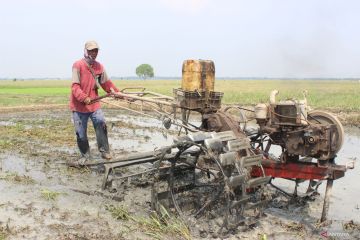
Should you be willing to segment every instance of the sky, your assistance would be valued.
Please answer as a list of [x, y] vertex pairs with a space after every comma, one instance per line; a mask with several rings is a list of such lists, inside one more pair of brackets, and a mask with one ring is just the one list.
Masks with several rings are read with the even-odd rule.
[[215, 61], [216, 77], [319, 78], [360, 78], [360, 1], [356, 0], [153, 0], [60, 0], [0, 0], [0, 29], [1, 33], [0, 78], [70, 78], [72, 64], [83, 56], [84, 43], [88, 40], [96, 40], [100, 46], [98, 61], [104, 65], [108, 75], [120, 77], [135, 76], [135, 70], [138, 65], [145, 63], [152, 65], [156, 76], [181, 77], [182, 62], [187, 59], [207, 59]]

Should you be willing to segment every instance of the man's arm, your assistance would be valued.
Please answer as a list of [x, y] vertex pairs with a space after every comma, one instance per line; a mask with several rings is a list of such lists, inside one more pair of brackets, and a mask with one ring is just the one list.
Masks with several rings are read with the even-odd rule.
[[[72, 72], [72, 87], [71, 85], [72, 95], [80, 102], [85, 102], [86, 99], [87, 101], [87, 98], [91, 99], [86, 95], [81, 88], [80, 83], [80, 75], [79, 70], [75, 67], [73, 67]], [[88, 104], [87, 102], [86, 104]]]
[[104, 70], [102, 74], [101, 73], [100, 83], [101, 87], [108, 93], [111, 93], [111, 89], [112, 89], [116, 92], [120, 92], [119, 91], [117, 88], [110, 79], [109, 79], [107, 74], [105, 70]]

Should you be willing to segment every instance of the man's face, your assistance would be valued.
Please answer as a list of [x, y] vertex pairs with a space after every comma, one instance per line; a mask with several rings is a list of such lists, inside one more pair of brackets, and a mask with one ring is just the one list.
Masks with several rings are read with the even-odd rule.
[[94, 60], [95, 60], [98, 54], [98, 49], [96, 48], [97, 49], [87, 50], [89, 56]]

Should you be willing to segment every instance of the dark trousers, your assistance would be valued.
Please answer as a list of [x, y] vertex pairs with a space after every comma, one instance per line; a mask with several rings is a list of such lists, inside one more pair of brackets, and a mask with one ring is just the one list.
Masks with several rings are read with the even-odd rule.
[[101, 109], [99, 109], [94, 112], [84, 113], [74, 111], [72, 115], [74, 123], [78, 146], [82, 156], [86, 157], [90, 157], [90, 151], [88, 139], [87, 134], [87, 126], [89, 118], [92, 120], [93, 126], [95, 130], [97, 143], [99, 151], [109, 153], [109, 148], [107, 132], [107, 127], [105, 121], [104, 115]]

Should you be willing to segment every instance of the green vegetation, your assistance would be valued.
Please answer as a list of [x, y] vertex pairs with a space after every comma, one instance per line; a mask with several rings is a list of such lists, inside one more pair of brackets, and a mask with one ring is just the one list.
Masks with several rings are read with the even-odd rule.
[[61, 193], [53, 191], [46, 189], [42, 189], [41, 192], [41, 196], [47, 200], [48, 201], [52, 200], [53, 201], [57, 199], [57, 198]]
[[[77, 153], [72, 154], [68, 153], [64, 154], [59, 148], [72, 148], [76, 146], [76, 137], [74, 133], [74, 127], [69, 117], [64, 117], [57, 119], [50, 118], [28, 119], [24, 119], [22, 117], [9, 120], [9, 125], [0, 125], [0, 134], [2, 137], [0, 140], [0, 153], [13, 154], [13, 153], [24, 154], [29, 156], [36, 157], [37, 161], [43, 162], [43, 168], [49, 168], [53, 160], [54, 161], [63, 161], [64, 163], [68, 161], [75, 161], [78, 157]], [[1, 174], [0, 172], [0, 179], [20, 184], [32, 184], [36, 182], [31, 177], [9, 173]], [[87, 174], [91, 171], [87, 168], [66, 168], [63, 173], [67, 175], [75, 174]], [[95, 129], [89, 126], [88, 132], [88, 136], [91, 142], [95, 140]]]
[[344, 223], [343, 224], [343, 230], [348, 231], [360, 231], [360, 224], [356, 223], [352, 220], [349, 221]]
[[136, 75], [140, 78], [144, 79], [154, 77], [154, 71], [152, 66], [148, 64], [143, 64], [139, 65], [136, 69]]
[[5, 240], [7, 236], [7, 232], [6, 229], [5, 229], [1, 227], [0, 228], [0, 240]]
[[[242, 80], [216, 80], [214, 90], [224, 92], [224, 96], [223, 103], [228, 104], [252, 105], [259, 102], [267, 102], [269, 97], [270, 92], [274, 89], [278, 89], [280, 92], [278, 99], [297, 98], [302, 98], [302, 90], [308, 90], [308, 104], [314, 108], [329, 109], [337, 111], [360, 111], [360, 84], [358, 81], [342, 80]], [[67, 104], [69, 98], [71, 81], [67, 80], [40, 80], [14, 81], [3, 81], [0, 81], [0, 107], [9, 106], [34, 105], [41, 104]], [[172, 96], [172, 90], [181, 86], [181, 80], [154, 80], [150, 81], [138, 80], [114, 80], [116, 86], [121, 89], [127, 87], [144, 87], [149, 90]]]
[[6, 149], [11, 147], [12, 146], [12, 142], [8, 140], [0, 139], [0, 148], [2, 149]]
[[171, 216], [165, 208], [161, 206], [161, 214], [154, 214], [148, 217], [132, 216], [124, 206], [118, 206], [108, 205], [104, 208], [111, 213], [112, 217], [118, 220], [129, 221], [136, 224], [144, 233], [151, 237], [155, 239], [164, 239], [169, 236], [172, 239], [191, 239], [191, 235], [189, 229], [185, 223], [181, 219], [174, 216]]
[[23, 184], [27, 185], [36, 183], [35, 182], [35, 180], [29, 176], [24, 175], [20, 175], [16, 173], [8, 173], [4, 174], [0, 174], [0, 179], [2, 179], [11, 182]]
[[[54, 155], [56, 153], [45, 153], [41, 150], [50, 146], [67, 146], [71, 147], [74, 146], [74, 128], [70, 118], [62, 119], [49, 119], [45, 118], [43, 119], [15, 119], [8, 125], [0, 125], [0, 134], [2, 137], [0, 140], [0, 152], [9, 151], [14, 151], [29, 154], [33, 156], [50, 154]], [[89, 136], [92, 140], [94, 136], [94, 129], [89, 127]], [[30, 141], [33, 144], [29, 144]]]

